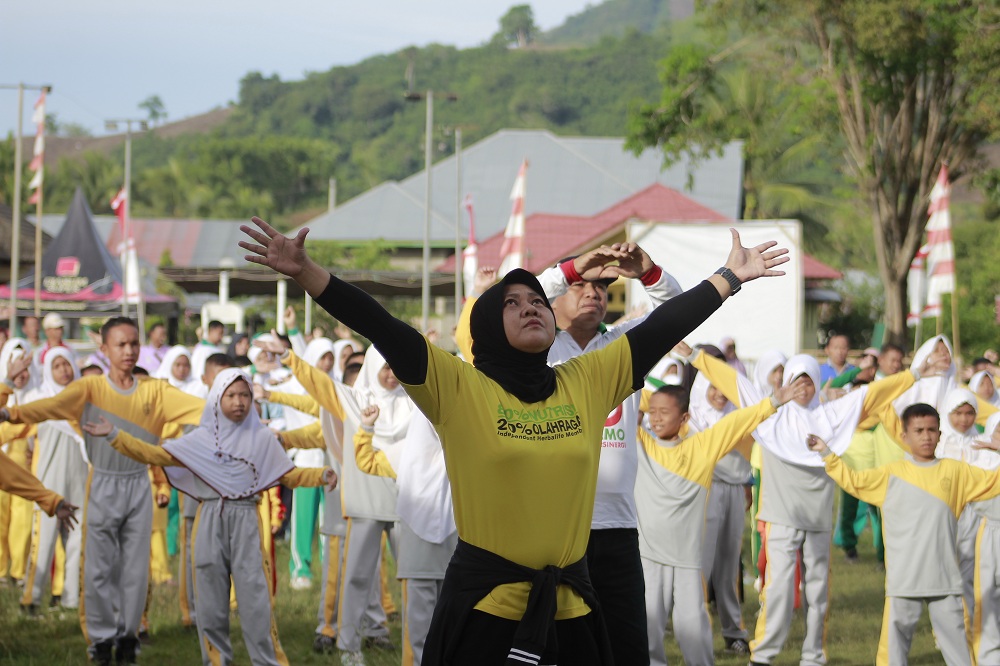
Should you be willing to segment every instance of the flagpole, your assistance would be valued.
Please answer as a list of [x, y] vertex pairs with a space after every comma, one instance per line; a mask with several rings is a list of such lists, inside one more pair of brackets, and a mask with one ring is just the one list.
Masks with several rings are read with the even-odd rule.
[[41, 317], [41, 296], [42, 274], [42, 224], [44, 193], [43, 192], [43, 184], [38, 187], [38, 199], [36, 207], [35, 250], [34, 287], [34, 313], [36, 317]]
[[955, 359], [960, 358], [961, 354], [959, 323], [958, 309], [957, 304], [958, 302], [957, 283], [951, 295], [952, 336], [952, 340], [954, 355]]
[[17, 295], [20, 267], [20, 218], [22, 167], [22, 139], [24, 84], [18, 83], [18, 114], [15, 151], [15, 165], [13, 202], [12, 235], [10, 281], [10, 310], [9, 337], [17, 336]]

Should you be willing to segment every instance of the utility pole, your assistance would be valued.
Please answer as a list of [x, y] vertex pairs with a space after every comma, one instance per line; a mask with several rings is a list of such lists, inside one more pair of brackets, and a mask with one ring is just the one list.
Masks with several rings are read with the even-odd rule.
[[[20, 278], [20, 241], [22, 170], [23, 114], [24, 90], [30, 90], [43, 91], [47, 94], [52, 91], [52, 85], [27, 85], [23, 83], [0, 85], [0, 89], [18, 90], [18, 117], [16, 130], [14, 187], [12, 209], [12, 226], [9, 316], [9, 336], [14, 337], [17, 332], [17, 285]], [[35, 273], [36, 284], [41, 278], [40, 266], [36, 266]], [[40, 218], [35, 224], [41, 225]]]
[[[429, 326], [430, 298], [430, 234], [432, 218], [432, 173], [433, 149], [433, 124], [434, 90], [428, 90], [423, 93], [410, 91], [404, 94], [404, 98], [409, 101], [426, 100], [425, 139], [425, 215], [423, 235], [422, 270], [421, 301], [421, 332], [426, 334]], [[453, 102], [459, 97], [453, 93], [442, 93], [443, 98]]]
[[[125, 195], [124, 226], [122, 232], [126, 260], [123, 264], [123, 284], [122, 315], [127, 317], [129, 313], [127, 287], [128, 271], [128, 243], [131, 236], [131, 154], [132, 126], [134, 122], [141, 131], [146, 131], [149, 123], [143, 119], [126, 118], [105, 120], [105, 126], [108, 131], [117, 131], [119, 124], [124, 124], [126, 128], [125, 147], [124, 183]], [[142, 341], [145, 334], [145, 306], [142, 293], [141, 276], [137, 274], [135, 277], [138, 283], [138, 291], [137, 314], [140, 337]]]

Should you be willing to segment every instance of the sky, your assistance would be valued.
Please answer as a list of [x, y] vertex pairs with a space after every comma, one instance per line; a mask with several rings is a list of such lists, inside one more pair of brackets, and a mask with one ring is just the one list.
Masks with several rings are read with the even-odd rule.
[[[111, 118], [144, 118], [147, 114], [136, 105], [155, 93], [163, 100], [170, 121], [195, 115], [237, 100], [239, 80], [250, 71], [279, 75], [284, 80], [297, 80], [307, 73], [355, 63], [373, 55], [393, 52], [407, 46], [439, 43], [465, 47], [481, 44], [497, 31], [499, 17], [520, 0], [372, 0], [359, 2], [340, 0], [220, 0], [149, 2], [142, 0], [36, 0], [32, 2], [4, 2], [0, 8], [0, 86], [50, 84], [54, 87], [46, 108], [62, 122], [80, 123], [96, 135], [105, 134], [104, 120]], [[545, 0], [532, 5], [536, 23], [543, 29], [553, 28], [588, 6], [587, 0]], [[0, 136], [13, 131], [17, 123], [17, 91], [0, 89]], [[30, 113], [38, 92], [25, 91], [24, 135], [34, 134]]]

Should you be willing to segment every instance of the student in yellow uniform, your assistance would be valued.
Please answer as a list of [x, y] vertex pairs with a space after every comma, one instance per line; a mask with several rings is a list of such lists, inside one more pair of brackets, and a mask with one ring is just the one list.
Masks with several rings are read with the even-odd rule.
[[[24, 580], [28, 566], [31, 539], [33, 507], [31, 502], [15, 495], [0, 493], [0, 573], [6, 582], [8, 576], [19, 584]], [[37, 378], [30, 374], [34, 366], [28, 342], [21, 338], [10, 338], [0, 350], [0, 376], [6, 377], [5, 399], [12, 404], [22, 404], [38, 383]], [[25, 469], [30, 469], [30, 450], [29, 437], [34, 434], [33, 429], [15, 428], [4, 430], [1, 445], [10, 458]]]
[[229, 635], [230, 578], [235, 586], [244, 638], [253, 665], [288, 665], [277, 636], [269, 585], [269, 564], [266, 560], [256, 495], [280, 482], [291, 487], [306, 485], [336, 485], [336, 476], [330, 468], [305, 469], [293, 467], [272, 433], [261, 423], [252, 405], [252, 388], [249, 377], [238, 369], [227, 369], [219, 373], [210, 391], [199, 429], [157, 448], [113, 427], [105, 418], [81, 425], [90, 436], [103, 437], [118, 451], [142, 463], [163, 466], [172, 485], [201, 501], [194, 530], [195, 586], [198, 630], [204, 665], [231, 664], [233, 656]]
[[[921, 377], [941, 371], [949, 359], [941, 354], [930, 354], [921, 367], [861, 387], [837, 400], [820, 404], [819, 364], [811, 356], [799, 354], [790, 358], [784, 366], [783, 385], [805, 376], [810, 382], [809, 396], [786, 405], [753, 432], [762, 454], [762, 480], [757, 520], [765, 523], [764, 549], [767, 561], [760, 598], [761, 607], [754, 639], [751, 643], [751, 664], [770, 664], [783, 648], [791, 624], [795, 590], [794, 575], [798, 554], [801, 549], [804, 572], [803, 587], [806, 604], [806, 628], [800, 663], [804, 666], [818, 666], [826, 663], [825, 637], [829, 598], [830, 555], [832, 543], [834, 484], [823, 471], [821, 459], [800, 444], [810, 432], [821, 431], [837, 452], [844, 453], [859, 423], [880, 412]], [[693, 362], [734, 405], [747, 406], [747, 381], [730, 367], [702, 353]]]
[[1000, 495], [1000, 471], [986, 471], [956, 460], [935, 458], [935, 451], [941, 435], [939, 413], [930, 405], [918, 403], [907, 408], [902, 415], [903, 441], [911, 450], [909, 457], [876, 469], [855, 472], [848, 468], [820, 437], [811, 434], [807, 440], [809, 449], [823, 456], [826, 471], [838, 485], [863, 501], [882, 507], [886, 551], [886, 602], [876, 664], [886, 666], [906, 663], [914, 629], [926, 603], [939, 648], [947, 666], [969, 666], [976, 663], [971, 650], [971, 635], [967, 628], [956, 536], [958, 517], [969, 502], [983, 501]]
[[672, 619], [673, 631], [687, 666], [712, 666], [714, 662], [711, 626], [706, 606], [703, 566], [703, 546], [708, 498], [716, 465], [735, 449], [747, 459], [752, 443], [750, 433], [782, 404], [805, 392], [804, 380], [799, 380], [753, 406], [731, 412], [707, 429], [682, 439], [679, 432], [689, 419], [689, 393], [680, 386], [663, 386], [649, 397], [649, 420], [653, 435], [639, 426], [638, 435], [644, 454], [640, 455], [635, 495], [639, 522], [639, 544], [644, 576], [649, 656], [653, 666], [667, 666], [664, 639], [666, 624]]
[[[989, 500], [970, 504], [982, 519], [976, 539], [974, 609], [972, 627], [974, 654], [979, 665], [986, 666], [1000, 665], [1000, 576], [1000, 496]], [[1000, 456], [996, 452], [1000, 447], [1000, 413], [991, 416], [986, 423], [984, 437], [975, 443], [979, 447], [990, 448], [988, 465], [983, 461], [978, 465], [991, 470], [1000, 467]]]
[[[545, 362], [555, 336], [555, 316], [536, 278], [522, 268], [511, 271], [479, 298], [470, 315], [475, 367], [436, 347], [408, 325], [390, 316], [371, 296], [331, 275], [307, 256], [304, 231], [289, 240], [259, 218], [252, 219], [257, 228], [240, 227], [252, 240], [239, 242], [250, 259], [295, 279], [319, 304], [342, 323], [372, 341], [441, 438], [453, 494], [459, 544], [450, 563], [425, 647], [424, 663], [503, 664], [510, 658], [525, 664], [558, 663], [581, 665], [612, 663], [608, 639], [587, 572], [585, 558], [594, 504], [601, 436], [608, 413], [642, 385], [646, 374], [681, 338], [706, 319], [747, 280], [781, 273], [772, 269], [785, 261], [785, 250], [773, 250], [774, 242], [743, 249], [735, 228], [727, 265], [700, 285], [660, 305], [645, 320], [605, 348], [576, 357], [553, 368]], [[550, 634], [556, 636], [558, 647], [549, 643]]]
[[[81, 625], [89, 645], [88, 652], [96, 663], [111, 663], [113, 656], [121, 663], [135, 663], [138, 645], [138, 633], [147, 596], [152, 513], [152, 496], [147, 467], [116, 452], [103, 438], [85, 437], [85, 449], [91, 464], [83, 522], [83, 554], [80, 613]], [[18, 423], [38, 423], [48, 420], [88, 421], [104, 416], [121, 429], [151, 441], [158, 441], [166, 423], [173, 422], [197, 424], [204, 402], [157, 380], [132, 375], [139, 352], [138, 330], [133, 320], [114, 316], [101, 327], [101, 351], [112, 363], [108, 375], [80, 378], [54, 397], [0, 410], [0, 419]]]

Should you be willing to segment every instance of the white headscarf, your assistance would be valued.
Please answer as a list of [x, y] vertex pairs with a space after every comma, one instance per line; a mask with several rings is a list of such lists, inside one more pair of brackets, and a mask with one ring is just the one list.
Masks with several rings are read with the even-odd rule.
[[[320, 359], [327, 353], [332, 353], [334, 360], [334, 367], [336, 366], [337, 358], [337, 353], [335, 343], [328, 338], [323, 337], [316, 338], [309, 342], [303, 355], [303, 359], [311, 366], [316, 367]], [[333, 371], [331, 370], [329, 375], [333, 376]]]
[[333, 343], [333, 351], [335, 363], [332, 372], [334, 379], [343, 383], [343, 370], [340, 366], [340, 356], [344, 348], [350, 346], [354, 352], [363, 351], [362, 345], [356, 341], [351, 339], [339, 339]]
[[170, 348], [164, 356], [159, 367], [152, 375], [153, 378], [165, 380], [172, 386], [179, 389], [184, 390], [191, 382], [196, 380], [200, 383], [201, 377], [193, 378], [193, 368], [187, 379], [183, 380], [179, 380], [174, 376], [172, 366], [177, 359], [182, 356], [186, 357], [191, 364], [191, 353], [187, 348], [181, 345], [177, 345]]
[[703, 374], [699, 372], [693, 382], [690, 393], [689, 412], [691, 425], [698, 431], [703, 431], [713, 426], [726, 415], [735, 410], [735, 406], [728, 400], [722, 410], [716, 409], [708, 399], [707, 392], [711, 385], [709, 381]]
[[[52, 367], [56, 358], [64, 358], [70, 365], [73, 372], [72, 382], [79, 379], [79, 371], [74, 362], [74, 355], [72, 351], [64, 347], [54, 347], [47, 351], [42, 367], [42, 380], [39, 386], [26, 395], [26, 401], [30, 401], [53, 397], [59, 394], [65, 387], [59, 384], [54, 380]], [[83, 448], [84, 441], [79, 432], [75, 429], [65, 420], [51, 420], [44, 422], [52, 427], [69, 436]], [[86, 460], [86, 452], [83, 456]]]
[[[5, 378], [12, 379], [7, 376], [9, 363], [17, 357], [25, 355], [31, 355], [30, 348], [30, 344], [23, 338], [14, 337], [7, 340], [0, 349], [0, 372]], [[24, 403], [26, 395], [39, 384], [38, 378], [31, 372], [32, 367], [28, 367], [29, 379], [23, 388], [15, 388], [12, 393], [14, 400], [13, 404], [19, 405]]]
[[193, 477], [197, 477], [225, 499], [238, 499], [250, 497], [277, 484], [280, 478], [291, 471], [294, 467], [274, 435], [260, 421], [256, 411], [252, 406], [242, 422], [236, 423], [223, 416], [220, 405], [221, 397], [229, 386], [242, 380], [253, 394], [249, 376], [239, 369], [226, 368], [216, 376], [198, 428], [186, 435], [163, 444], [163, 448], [185, 467], [168, 466], [164, 468], [172, 486], [194, 497], [198, 497], [198, 488]]
[[400, 518], [423, 540], [434, 543], [441, 543], [456, 530], [450, 484], [447, 475], [443, 450], [436, 431], [424, 415], [417, 410], [413, 410], [412, 417], [399, 458], [399, 466], [395, 468], [398, 488], [397, 511]]
[[935, 458], [949, 458], [957, 460], [969, 461], [972, 441], [979, 434], [974, 425], [964, 432], [957, 431], [950, 423], [950, 414], [963, 405], [970, 405], [974, 411], [978, 413], [978, 400], [975, 394], [967, 389], [961, 388], [956, 388], [949, 391], [946, 395], [940, 410], [940, 423], [941, 437], [935, 452]]
[[352, 390], [362, 407], [366, 404], [375, 404], [379, 407], [380, 413], [374, 427], [373, 445], [378, 449], [384, 451], [395, 469], [397, 467], [400, 444], [405, 436], [411, 420], [411, 414], [416, 410], [400, 384], [390, 391], [382, 386], [378, 378], [379, 371], [386, 365], [386, 361], [374, 346], [370, 346], [366, 352], [364, 363]]
[[994, 387], [994, 391], [992, 397], [988, 400], [984, 400], [984, 402], [1000, 407], [1000, 391], [996, 390], [996, 385], [991, 374], [985, 370], [974, 374], [969, 381], [969, 389], [978, 395], [978, 388], [984, 380], [989, 381]]
[[[944, 375], [922, 378], [892, 402], [897, 413], [901, 416], [903, 411], [912, 404], [921, 403], [929, 404], [942, 413], [945, 397], [950, 390], [957, 387], [955, 364], [953, 358], [951, 364]], [[911, 365], [912, 368], [919, 368], [932, 353], [939, 340], [944, 342], [951, 355], [952, 349], [949, 339], [943, 335], [932, 338], [923, 344], [914, 354]]]
[[779, 366], [783, 366], [788, 360], [785, 354], [779, 350], [768, 350], [762, 354], [754, 367], [752, 381], [763, 397], [768, 397], [774, 394], [774, 388], [767, 379], [773, 370]]
[[841, 398], [822, 405], [819, 401], [820, 385], [820, 367], [812, 356], [800, 354], [792, 357], [786, 362], [783, 377], [783, 385], [787, 385], [802, 375], [806, 375], [814, 384], [816, 391], [809, 405], [805, 408], [794, 401], [787, 402], [773, 415], [757, 427], [754, 433], [755, 440], [775, 455], [790, 463], [819, 468], [824, 464], [819, 454], [807, 449], [806, 437], [812, 433], [823, 439], [834, 453], [841, 455], [848, 447], [860, 418], [867, 386], [852, 392]]

